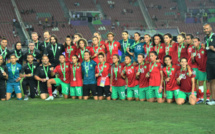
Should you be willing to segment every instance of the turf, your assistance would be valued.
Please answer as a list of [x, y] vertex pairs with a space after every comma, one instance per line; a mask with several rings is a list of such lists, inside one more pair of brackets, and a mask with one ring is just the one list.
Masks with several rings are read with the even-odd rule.
[[30, 133], [32, 134], [36, 133], [57, 134], [67, 134], [71, 133], [75, 134], [84, 133], [86, 134], [91, 133], [95, 134], [99, 133], [108, 134], [129, 134], [138, 133], [142, 134], [146, 133], [151, 134], [157, 133], [166, 134], [190, 134], [188, 133], [197, 134], [215, 134], [215, 117], [214, 106], [208, 106], [203, 104], [192, 106], [188, 104], [180, 106], [173, 104], [169, 104], [165, 103], [163, 104], [143, 102], [113, 101], [98, 101], [90, 100], [86, 101], [82, 100], [77, 100], [58, 98], [53, 101], [44, 101], [38, 98], [27, 101], [19, 101], [14, 99], [4, 102], [0, 102], [0, 110], [1, 108], [0, 117], [1, 117], [0, 130], [0, 134], [19, 133], [26, 134]]

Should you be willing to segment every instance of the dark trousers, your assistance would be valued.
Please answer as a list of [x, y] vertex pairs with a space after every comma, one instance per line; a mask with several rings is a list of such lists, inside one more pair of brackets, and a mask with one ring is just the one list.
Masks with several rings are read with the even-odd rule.
[[37, 81], [33, 79], [24, 79], [22, 83], [22, 87], [25, 95], [27, 95], [27, 89], [28, 91], [27, 87], [29, 84], [30, 88], [30, 96], [31, 98], [35, 98], [35, 95], [37, 87]]

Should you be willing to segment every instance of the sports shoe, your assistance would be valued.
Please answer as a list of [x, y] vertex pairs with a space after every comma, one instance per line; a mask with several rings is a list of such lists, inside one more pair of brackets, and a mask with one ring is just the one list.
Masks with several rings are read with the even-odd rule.
[[59, 94], [59, 97], [62, 98], [63, 96], [63, 94]]
[[200, 100], [195, 103], [198, 104], [205, 102], [202, 100]]
[[210, 101], [205, 104], [209, 105], [215, 105], [215, 101], [213, 100], [214, 101]]
[[53, 96], [49, 96], [46, 100], [45, 98], [46, 101], [53, 100], [54, 100], [54, 97]]
[[25, 96], [24, 99], [25, 101], [29, 100], [28, 96]]

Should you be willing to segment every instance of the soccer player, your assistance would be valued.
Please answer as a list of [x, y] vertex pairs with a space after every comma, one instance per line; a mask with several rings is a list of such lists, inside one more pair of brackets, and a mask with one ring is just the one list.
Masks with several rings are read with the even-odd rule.
[[38, 40], [38, 33], [36, 32], [32, 32], [31, 35], [31, 37], [34, 43], [36, 49], [39, 50], [39, 46], [40, 47], [39, 45], [42, 43]]
[[113, 64], [111, 68], [111, 72], [110, 85], [110, 91], [112, 92], [111, 95], [112, 100], [116, 100], [118, 97], [119, 95], [119, 99], [124, 100], [125, 100], [125, 86], [126, 84], [125, 79], [122, 78], [121, 74], [123, 70], [125, 65], [124, 63], [120, 63], [120, 60], [119, 55], [115, 54], [114, 56], [113, 54]]
[[168, 55], [164, 56], [164, 68], [162, 69], [163, 71], [163, 76], [165, 81], [165, 85], [166, 95], [167, 103], [171, 103], [173, 102], [173, 98], [175, 98], [175, 100], [177, 100], [180, 87], [178, 85], [176, 79], [176, 73], [179, 68], [180, 70], [180, 67], [176, 65], [173, 65], [172, 62], [172, 57]]
[[39, 80], [40, 94], [41, 99], [45, 100], [47, 97], [48, 92], [47, 87], [47, 81], [52, 77], [54, 77], [51, 74], [52, 69], [53, 71], [53, 67], [49, 66], [49, 60], [48, 56], [44, 55], [42, 57], [42, 65], [38, 66], [35, 73], [34, 77], [38, 82]]
[[125, 56], [125, 63], [126, 65], [123, 70], [121, 74], [121, 75], [124, 79], [127, 78], [128, 80], [127, 95], [127, 100], [131, 101], [131, 99], [132, 101], [134, 97], [137, 102], [139, 100], [139, 96], [138, 89], [139, 91], [138, 80], [136, 78], [137, 69], [136, 66], [131, 63], [131, 59], [130, 56]]
[[0, 51], [0, 55], [4, 56], [3, 57], [4, 63], [5, 66], [6, 62], [9, 63], [10, 63], [10, 52], [7, 48], [7, 39], [6, 38], [2, 38], [1, 40]]
[[50, 45], [50, 35], [49, 31], [45, 31], [43, 34], [44, 40], [44, 41], [40, 43], [42, 44], [40, 44], [38, 49], [40, 50], [42, 57], [45, 53], [45, 51], [48, 45]]
[[134, 41], [133, 45], [129, 48], [127, 48], [127, 52], [131, 55], [134, 56], [134, 62], [135, 66], [137, 62], [137, 58], [138, 54], [142, 53], [145, 54], [144, 47], [144, 43], [142, 42], [140, 42], [140, 37], [141, 37], [140, 33], [136, 32], [135, 34], [134, 32]]
[[176, 72], [176, 76], [178, 85], [180, 85], [180, 90], [178, 94], [178, 99], [176, 101], [177, 104], [180, 105], [184, 104], [186, 99], [187, 99], [187, 97], [189, 98], [189, 102], [191, 105], [195, 105], [196, 101], [195, 83], [195, 75], [192, 74], [190, 77], [188, 74], [188, 69], [187, 67], [188, 63], [186, 58], [181, 58], [181, 60], [180, 65], [181, 65], [180, 69]]
[[3, 57], [4, 56], [0, 55], [0, 99], [3, 101], [5, 101], [6, 97], [6, 81], [8, 78], [8, 70], [6, 66], [2, 64], [4, 63], [3, 58]]
[[77, 49], [76, 44], [75, 46], [72, 42], [72, 40], [70, 36], [67, 36], [65, 40], [65, 45], [64, 43], [65, 50], [65, 54], [66, 62], [72, 62], [72, 56], [75, 55], [76, 55]]
[[77, 56], [78, 54], [79, 62], [82, 63], [84, 59], [84, 55], [85, 51], [90, 51], [91, 47], [88, 46], [88, 43], [86, 39], [81, 38], [81, 39], [78, 40], [77, 45], [77, 49], [78, 47], [76, 54]]
[[209, 82], [208, 86], [211, 92], [212, 98], [213, 99], [205, 104], [211, 105], [215, 105], [215, 74], [214, 70], [215, 66], [215, 37], [214, 33], [212, 32], [212, 28], [210, 24], [206, 24], [203, 26], [204, 32], [206, 35], [204, 39], [207, 52], [207, 58], [208, 56], [207, 60], [206, 65], [207, 78]]
[[166, 33], [164, 36], [165, 48], [165, 55], [170, 55], [172, 58], [172, 63], [176, 65], [178, 62], [178, 54], [177, 56], [178, 49], [177, 51], [178, 47], [178, 44], [173, 41], [173, 37], [170, 33]]
[[81, 64], [83, 80], [83, 99], [86, 100], [90, 97], [90, 91], [91, 91], [94, 98], [94, 100], [98, 100], [98, 93], [96, 83], [97, 83], [95, 75], [95, 68], [97, 64], [96, 63], [96, 62], [90, 59], [90, 53], [89, 51], [85, 51], [84, 54], [84, 60]]
[[[121, 46], [122, 55], [121, 56], [121, 62], [124, 62], [125, 58], [126, 55], [127, 57], [127, 55], [131, 57], [132, 55], [131, 55], [127, 52], [127, 48], [131, 47], [133, 45], [134, 41], [135, 40], [129, 39], [129, 35], [127, 31], [123, 31], [122, 34], [122, 40], [119, 41], [119, 42]], [[133, 57], [132, 56], [132, 61], [133, 61]]]
[[40, 63], [41, 55], [39, 50], [35, 48], [35, 44], [31, 41], [30, 40], [28, 46], [29, 48], [24, 52], [23, 59], [23, 64], [26, 64], [27, 59], [27, 55], [30, 54], [32, 54], [34, 58], [34, 60], [32, 61]]
[[97, 79], [97, 88], [99, 100], [103, 100], [103, 95], [105, 94], [107, 100], [111, 100], [110, 83], [109, 75], [110, 69], [110, 64], [106, 63], [104, 59], [105, 55], [105, 54], [101, 52], [101, 53], [98, 54], [99, 62], [96, 66], [95, 71], [95, 76]]
[[149, 70], [146, 75], [147, 78], [149, 78], [149, 88], [147, 92], [148, 97], [147, 101], [150, 102], [154, 102], [155, 100], [155, 98], [157, 98], [157, 102], [159, 103], [163, 103], [165, 101], [162, 98], [162, 94], [163, 86], [162, 88], [163, 78], [163, 74], [161, 66], [161, 64], [156, 62], [157, 56], [157, 52], [153, 51], [151, 51], [150, 54], [150, 59], [151, 61], [149, 65]]
[[181, 32], [177, 37], [178, 47], [177, 51], [178, 49], [178, 64], [180, 64], [180, 58], [184, 57], [187, 58], [188, 56], [187, 50], [187, 46], [185, 42], [186, 36], [187, 35], [183, 32]]
[[105, 62], [112, 64], [112, 57], [114, 54], [118, 54], [118, 50], [122, 49], [121, 48], [120, 43], [116, 41], [114, 41], [114, 34], [111, 32], [110, 31], [107, 35], [108, 41], [105, 45], [106, 50], [107, 54], [107, 61]]
[[151, 37], [149, 34], [145, 34], [144, 37], [145, 46], [144, 44], [145, 58], [145, 62], [148, 63], [150, 62], [149, 52], [154, 51], [154, 50]]
[[165, 63], [163, 62], [163, 58], [165, 55], [165, 46], [163, 36], [159, 34], [155, 34], [153, 37], [153, 41], [154, 51], [156, 51], [158, 56], [158, 59], [155, 61], [161, 63], [161, 64]]
[[82, 34], [78, 33], [76, 33], [74, 34], [73, 45], [74, 43], [77, 47], [77, 42], [82, 38], [83, 38]]
[[21, 70], [22, 66], [18, 63], [16, 63], [16, 57], [15, 55], [11, 55], [10, 57], [10, 61], [12, 61], [5, 66], [8, 68], [8, 78], [7, 83], [6, 98], [8, 101], [11, 97], [11, 93], [13, 92], [13, 88], [15, 92], [18, 100], [22, 100], [21, 88], [20, 87], [20, 82], [19, 82], [21, 79], [20, 74], [21, 76]]
[[52, 75], [53, 77], [56, 73], [58, 76], [59, 77], [50, 79], [47, 82], [47, 87], [49, 95], [49, 97], [45, 100], [53, 100], [54, 98], [52, 94], [52, 85], [59, 86], [63, 87], [62, 88], [62, 94], [64, 94], [64, 98], [67, 99], [69, 94], [69, 89], [70, 85], [69, 87], [70, 79], [70, 64], [69, 62], [65, 62], [65, 56], [60, 54], [59, 59], [60, 64], [56, 66], [54, 70], [51, 70]]
[[101, 52], [105, 53], [105, 50], [102, 45], [99, 44], [99, 40], [97, 36], [94, 36], [92, 39], [93, 45], [94, 46], [90, 48], [90, 51], [92, 60], [93, 60], [98, 64], [99, 63], [98, 54]]
[[146, 73], [148, 72], [149, 67], [147, 63], [146, 63], [144, 58], [144, 54], [138, 54], [138, 65], [139, 63], [137, 70], [138, 70], [136, 74], [136, 76], [139, 80], [139, 97], [140, 101], [144, 101], [147, 100], [147, 94], [146, 94], [149, 88], [149, 78], [146, 77]]
[[22, 66], [23, 58], [22, 46], [21, 42], [17, 42], [14, 46], [14, 50], [11, 51], [11, 54], [16, 56], [17, 58], [17, 63], [21, 64]]
[[[198, 37], [194, 37], [196, 38], [193, 38], [193, 42], [195, 50], [194, 48], [192, 54], [192, 56], [191, 57], [193, 62], [196, 62], [197, 64], [198, 69], [195, 75], [196, 75], [196, 79], [198, 80], [198, 84], [197, 89], [200, 89], [197, 91], [199, 95], [199, 99], [197, 103], [197, 104], [205, 102], [204, 101], [204, 85], [203, 87], [204, 81], [205, 81], [207, 76], [206, 71], [207, 54], [205, 48], [204, 49], [201, 45], [200, 39]], [[209, 101], [209, 97], [207, 100]]]
[[78, 57], [77, 55], [73, 55], [72, 58], [72, 64], [70, 66], [71, 77], [70, 78], [70, 97], [71, 95], [73, 100], [74, 98], [75, 100], [76, 96], [80, 99], [82, 99], [83, 93], [83, 86], [82, 73], [82, 69], [80, 65], [78, 63]]
[[58, 39], [57, 39], [56, 35], [51, 35], [50, 39], [51, 43], [51, 44], [47, 46], [46, 52], [48, 56], [49, 60], [49, 61], [53, 67], [56, 67], [59, 63], [59, 56], [62, 55], [62, 54], [65, 50], [63, 45], [58, 43]]
[[98, 37], [99, 42], [99, 46], [103, 47], [104, 49], [105, 47], [105, 41], [102, 40], [100, 32], [96, 31], [98, 32], [96, 32], [92, 35]]
[[28, 100], [27, 86], [30, 86], [30, 96], [31, 98], [35, 98], [35, 96], [37, 88], [37, 82], [34, 78], [34, 76], [36, 69], [39, 64], [40, 63], [34, 62], [33, 61], [34, 58], [32, 54], [28, 54], [27, 57], [27, 62], [28, 60], [27, 64], [25, 64], [22, 68], [21, 74], [21, 78], [23, 78], [22, 85], [23, 90], [24, 92], [24, 96], [25, 94], [24, 100]]

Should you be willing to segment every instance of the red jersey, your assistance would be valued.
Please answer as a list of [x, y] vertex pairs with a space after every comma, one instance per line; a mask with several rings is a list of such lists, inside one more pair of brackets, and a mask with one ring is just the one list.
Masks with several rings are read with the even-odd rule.
[[65, 65], [65, 76], [66, 80], [64, 80], [64, 75], [63, 74], [64, 68], [64, 64], [62, 64], [62, 68], [61, 70], [61, 66], [59, 65], [56, 66], [53, 72], [56, 73], [60, 74], [59, 75], [59, 79], [65, 83], [70, 83], [70, 63], [66, 62]]
[[178, 52], [177, 54], [178, 50], [178, 43], [175, 43], [171, 45], [167, 44], [169, 45], [165, 45], [165, 55], [170, 55], [172, 58], [172, 62], [174, 65], [178, 64]]
[[[98, 47], [99, 46], [95, 47], [91, 47], [90, 50], [91, 57], [95, 55], [96, 53], [103, 52], [105, 55], [105, 50], [102, 46]], [[99, 63], [98, 56], [98, 55], [91, 60], [93, 60], [98, 64]]]
[[151, 69], [149, 80], [149, 86], [160, 86], [161, 82], [161, 78], [160, 71], [162, 71], [161, 64], [162, 63], [158, 63], [154, 62], [156, 63], [151, 63], [151, 66], [149, 63], [149, 72]]
[[158, 57], [161, 61], [161, 64], [165, 63], [163, 62], [163, 58], [165, 55], [165, 45], [166, 44], [162, 43], [159, 45], [154, 46], [154, 51], [156, 51], [158, 55]]
[[142, 65], [138, 65], [137, 68], [139, 73], [140, 71], [139, 80], [139, 88], [144, 88], [149, 86], [149, 78], [146, 77], [146, 74], [149, 70], [149, 64], [144, 63], [146, 64]]
[[84, 49], [78, 48], [76, 54], [78, 57], [79, 58], [79, 62], [81, 62], [82, 63], [84, 59], [84, 52], [86, 51], [90, 51], [91, 47], [88, 46]]
[[[183, 46], [178, 44], [177, 47], [178, 45], [177, 51], [178, 49], [177, 53], [177, 57], [178, 61], [177, 64], [180, 64], [180, 59], [184, 57], [187, 58], [188, 56], [187, 47], [188, 46], [184, 45]], [[181, 53], [180, 51], [181, 49]], [[179, 54], [180, 52], [180, 56]]]
[[180, 82], [180, 90], [184, 92], [191, 92], [192, 90], [192, 83], [191, 79], [196, 77], [195, 76], [193, 73], [189, 78], [188, 74], [188, 70], [184, 71], [178, 70], [176, 74], [176, 78], [177, 78], [181, 75], [183, 77]]
[[145, 57], [145, 61], [151, 62], [149, 54], [149, 52], [154, 51], [154, 48], [152, 44], [146, 45], [145, 43], [144, 48], [144, 49], [146, 56]]
[[[107, 53], [107, 63], [112, 63], [110, 64], [114, 63], [112, 61], [112, 57], [114, 54], [118, 54], [118, 50], [122, 49], [121, 48], [121, 46], [119, 42], [115, 41], [112, 43], [106, 43], [105, 46]], [[111, 52], [112, 49], [112, 54]]]
[[[99, 86], [101, 82], [103, 76], [103, 78], [107, 78], [105, 80], [105, 86], [108, 85], [110, 85], [110, 80], [108, 74], [109, 76], [110, 70], [110, 64], [109, 63], [105, 63], [104, 66], [102, 65], [104, 64], [100, 64], [96, 65], [95, 70], [95, 74], [102, 72], [100, 76], [98, 77], [97, 78], [97, 86]], [[102, 69], [102, 67], [103, 68], [103, 72]]]
[[[125, 66], [125, 64], [124, 63], [120, 63], [118, 66], [114, 65], [112, 66], [111, 70], [112, 82], [112, 86], [117, 86], [115, 87], [124, 86], [126, 85], [125, 79], [122, 78], [121, 74]], [[117, 76], [117, 80], [116, 78]]]
[[197, 68], [197, 66], [196, 62], [194, 63], [192, 62], [191, 55], [193, 51], [194, 48], [195, 50], [194, 45], [189, 45], [188, 50], [187, 48], [187, 52], [188, 56], [187, 54], [188, 65], [192, 68]]
[[82, 70], [81, 66], [77, 65], [78, 66], [74, 65], [75, 76], [73, 73], [73, 64], [71, 64], [70, 67], [71, 73], [70, 82], [70, 86], [73, 87], [78, 87], [83, 86], [82, 75]]
[[[167, 91], [171, 91], [175, 90], [180, 89], [180, 88], [177, 83], [176, 78], [176, 73], [178, 70], [179, 68], [180, 70], [180, 66], [174, 65], [172, 65], [172, 69], [170, 66], [169, 68], [168, 66], [168, 71], [167, 69], [166, 71], [167, 67], [164, 67], [163, 70], [163, 76], [166, 78], [170, 77], [170, 80], [165, 84], [166, 88]], [[171, 68], [171, 72], [170, 73], [170, 68]]]
[[75, 55], [76, 55], [77, 48], [76, 45], [71, 45], [73, 46], [69, 46], [65, 47], [65, 56], [66, 62], [72, 62], [72, 56]]
[[194, 58], [197, 65], [199, 71], [206, 72], [206, 68], [207, 56], [206, 50], [204, 49], [200, 46], [200, 49], [199, 50], [195, 49], [193, 49], [192, 53], [196, 55]]
[[134, 87], [138, 85], [138, 80], [136, 78], [136, 74], [138, 70], [137, 71], [138, 67], [137, 66], [131, 65], [129, 66], [125, 66], [124, 68], [125, 74], [128, 80], [128, 87]]

